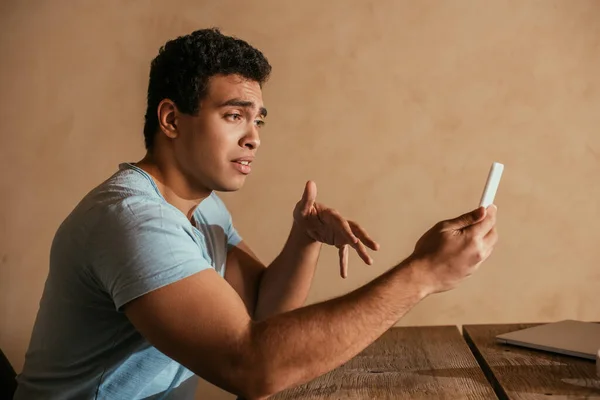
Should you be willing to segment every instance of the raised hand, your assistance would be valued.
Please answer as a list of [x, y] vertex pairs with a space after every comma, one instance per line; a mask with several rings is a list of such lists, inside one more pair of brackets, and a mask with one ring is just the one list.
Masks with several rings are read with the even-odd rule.
[[293, 214], [295, 223], [302, 228], [309, 237], [316, 241], [335, 246], [339, 249], [339, 259], [340, 273], [343, 278], [347, 278], [348, 260], [348, 246], [354, 248], [362, 260], [367, 264], [371, 265], [373, 261], [366, 249], [378, 250], [379, 246], [358, 223], [344, 219], [338, 211], [316, 202], [317, 188], [314, 182], [308, 181], [301, 199], [296, 205]]

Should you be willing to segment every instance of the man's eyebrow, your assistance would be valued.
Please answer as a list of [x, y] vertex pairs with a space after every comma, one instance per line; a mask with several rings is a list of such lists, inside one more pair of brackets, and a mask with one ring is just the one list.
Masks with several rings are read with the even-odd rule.
[[[255, 103], [251, 101], [247, 101], [238, 99], [231, 99], [221, 104], [220, 107], [230, 106], [234, 106], [248, 108], [253, 108], [255, 107]], [[259, 113], [263, 118], [267, 116], [267, 110], [264, 106], [259, 109]]]

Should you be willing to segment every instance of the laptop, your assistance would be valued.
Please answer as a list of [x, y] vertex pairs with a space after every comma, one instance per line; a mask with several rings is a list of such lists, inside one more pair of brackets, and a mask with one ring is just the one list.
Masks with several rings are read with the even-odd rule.
[[572, 320], [566, 320], [537, 326], [496, 336], [497, 342], [552, 352], [567, 355], [594, 360], [596, 359], [596, 355], [600, 349], [600, 324], [591, 322], [587, 322]]

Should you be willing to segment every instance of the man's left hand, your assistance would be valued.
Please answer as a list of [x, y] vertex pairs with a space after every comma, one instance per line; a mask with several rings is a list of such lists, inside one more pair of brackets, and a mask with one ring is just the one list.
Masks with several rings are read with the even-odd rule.
[[369, 265], [373, 262], [367, 251], [367, 247], [373, 250], [379, 250], [379, 244], [374, 241], [363, 228], [353, 221], [349, 221], [342, 217], [338, 211], [316, 202], [317, 188], [315, 182], [309, 181], [306, 185], [302, 198], [297, 204], [293, 213], [294, 223], [304, 230], [309, 237], [316, 241], [335, 246], [339, 249], [340, 265], [340, 273], [343, 278], [347, 278], [348, 260], [348, 246], [354, 248], [362, 260]]

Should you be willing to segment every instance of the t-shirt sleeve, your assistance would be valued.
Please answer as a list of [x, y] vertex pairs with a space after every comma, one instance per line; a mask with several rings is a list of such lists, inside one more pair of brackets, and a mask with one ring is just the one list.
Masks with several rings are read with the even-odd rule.
[[90, 241], [91, 265], [92, 272], [111, 296], [118, 311], [124, 305], [135, 298], [204, 270], [212, 267], [203, 256], [191, 225], [184, 215], [166, 203], [142, 203], [124, 202], [111, 207], [96, 227]]
[[228, 222], [225, 229], [227, 237], [227, 246], [228, 250], [238, 245], [242, 240], [241, 236], [235, 228], [233, 224], [231, 215], [228, 212]]
[[227, 251], [234, 247], [238, 245], [242, 240], [242, 238], [236, 229], [233, 224], [232, 217], [229, 211], [223, 201], [213, 192], [213, 196], [222, 216], [224, 222], [223, 227], [227, 240]]

